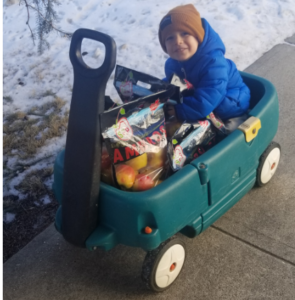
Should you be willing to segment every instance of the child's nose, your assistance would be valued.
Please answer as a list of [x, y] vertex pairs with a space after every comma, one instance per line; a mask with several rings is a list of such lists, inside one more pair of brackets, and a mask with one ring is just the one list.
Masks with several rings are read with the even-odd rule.
[[182, 42], [183, 41], [181, 36], [177, 36], [176, 39], [176, 44], [181, 44]]

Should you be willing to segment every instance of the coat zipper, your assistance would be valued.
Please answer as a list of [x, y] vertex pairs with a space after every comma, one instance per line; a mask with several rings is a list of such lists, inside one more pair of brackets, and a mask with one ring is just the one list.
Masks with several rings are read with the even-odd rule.
[[187, 79], [186, 77], [186, 73], [183, 67], [181, 67], [181, 70], [184, 74], [184, 78]]

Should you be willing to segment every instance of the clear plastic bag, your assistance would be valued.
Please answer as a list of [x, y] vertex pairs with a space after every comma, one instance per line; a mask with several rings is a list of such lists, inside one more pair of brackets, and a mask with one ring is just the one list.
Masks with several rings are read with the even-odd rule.
[[164, 126], [165, 120], [163, 108], [164, 104], [158, 99], [154, 101], [152, 98], [125, 104], [112, 110], [108, 111], [101, 115], [102, 133], [110, 158], [111, 162], [114, 166], [114, 178], [118, 187], [124, 190], [131, 191], [142, 191], [147, 190], [159, 184], [163, 179], [165, 172], [165, 164], [167, 167], [167, 144], [166, 131]]
[[104, 142], [102, 146], [101, 161], [101, 181], [105, 183], [113, 186], [115, 185], [113, 171], [111, 159], [106, 148], [106, 147]]
[[168, 155], [171, 167], [173, 171], [176, 171], [182, 168], [182, 167], [201, 155], [213, 146], [215, 141], [215, 136], [216, 134], [212, 127], [210, 120], [205, 120], [192, 123], [183, 123], [179, 128], [174, 134], [171, 141], [168, 146]]

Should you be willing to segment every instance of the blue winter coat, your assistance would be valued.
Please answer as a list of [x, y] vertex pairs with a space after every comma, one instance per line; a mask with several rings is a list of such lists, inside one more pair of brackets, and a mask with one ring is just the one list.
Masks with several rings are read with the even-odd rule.
[[244, 83], [234, 63], [230, 60], [224, 57], [225, 51], [225, 46], [217, 33], [212, 28], [206, 20], [202, 18], [202, 22], [205, 33], [204, 40], [199, 46], [197, 51], [189, 60], [182, 62], [169, 58], [165, 64], [165, 70], [166, 78], [170, 79], [175, 72], [181, 78], [186, 78], [194, 87], [194, 92], [193, 96], [184, 97], [182, 104], [177, 104], [175, 108], [178, 120], [192, 122], [204, 118], [213, 111], [219, 117], [224, 120], [242, 115], [247, 111], [249, 107], [250, 93], [249, 89]]

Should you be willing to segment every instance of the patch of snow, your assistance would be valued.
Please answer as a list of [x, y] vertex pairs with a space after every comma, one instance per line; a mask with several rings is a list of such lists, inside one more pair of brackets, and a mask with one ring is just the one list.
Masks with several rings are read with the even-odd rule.
[[8, 213], [5, 213], [3, 217], [3, 221], [7, 224], [13, 221], [14, 221], [14, 220], [16, 216], [17, 215], [12, 213], [6, 212]]
[[47, 194], [45, 197], [41, 199], [41, 201], [43, 205], [47, 205], [47, 204], [51, 203], [51, 200], [49, 196]]

